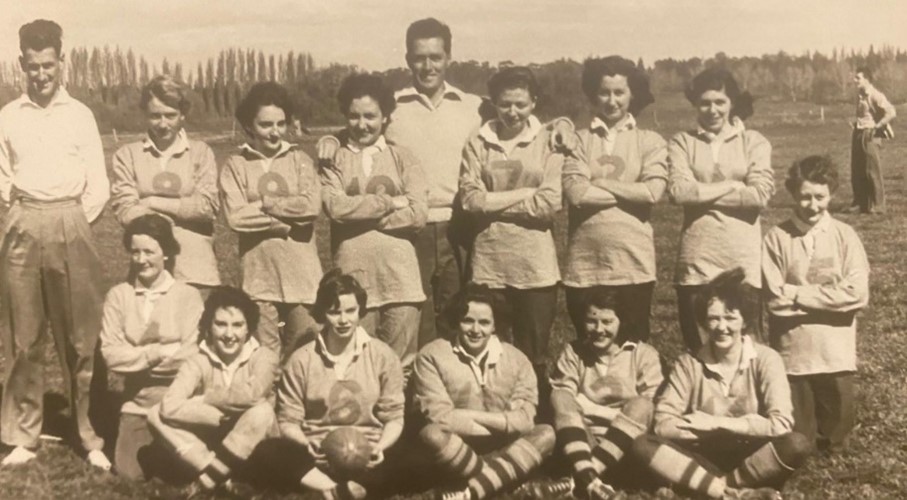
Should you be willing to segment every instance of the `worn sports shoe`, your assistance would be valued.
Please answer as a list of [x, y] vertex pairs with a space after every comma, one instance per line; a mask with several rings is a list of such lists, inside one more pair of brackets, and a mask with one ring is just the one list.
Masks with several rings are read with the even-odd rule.
[[4, 467], [21, 465], [29, 462], [36, 457], [36, 452], [23, 446], [17, 446], [0, 462], [0, 466]]
[[764, 487], [762, 488], [727, 488], [723, 497], [723, 500], [783, 500], [781, 493], [773, 488]]
[[438, 496], [438, 500], [472, 500], [470, 490], [467, 488], [460, 490], [453, 490], [441, 492]]
[[586, 488], [585, 495], [579, 498], [585, 498], [589, 500], [611, 500], [617, 496], [617, 492], [609, 485], [603, 482], [600, 478], [597, 478]]

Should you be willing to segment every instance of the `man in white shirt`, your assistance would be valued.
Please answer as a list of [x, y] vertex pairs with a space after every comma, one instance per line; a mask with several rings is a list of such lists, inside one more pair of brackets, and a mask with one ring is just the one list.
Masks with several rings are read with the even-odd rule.
[[93, 356], [101, 326], [101, 267], [88, 223], [99, 216], [110, 194], [101, 142], [94, 117], [86, 106], [72, 98], [62, 87], [63, 70], [62, 29], [54, 21], [36, 20], [20, 28], [20, 64], [27, 78], [27, 93], [0, 109], [0, 204], [9, 206], [4, 222], [0, 255], [0, 334], [6, 355], [5, 383], [0, 410], [0, 440], [15, 448], [0, 463], [0, 467], [21, 464], [34, 459], [43, 421], [44, 365], [43, 342], [49, 320], [69, 397], [80, 440], [92, 465], [107, 470], [111, 464], [102, 451], [103, 443], [88, 421], [89, 395], [93, 369]]
[[862, 66], [855, 71], [853, 79], [857, 90], [856, 109], [856, 118], [853, 123], [851, 165], [851, 179], [853, 194], [852, 206], [846, 211], [853, 213], [881, 214], [885, 212], [885, 201], [880, 152], [882, 138], [893, 138], [890, 123], [896, 116], [896, 110], [883, 93], [876, 89], [872, 83], [872, 75], [870, 69]]

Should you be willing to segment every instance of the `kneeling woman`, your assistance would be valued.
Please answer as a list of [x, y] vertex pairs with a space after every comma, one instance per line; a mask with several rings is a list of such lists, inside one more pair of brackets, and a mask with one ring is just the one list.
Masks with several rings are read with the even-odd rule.
[[634, 451], [650, 469], [667, 481], [714, 498], [736, 494], [751, 488], [779, 488], [791, 473], [802, 465], [812, 446], [803, 435], [791, 431], [793, 424], [791, 394], [781, 356], [770, 348], [757, 343], [741, 333], [748, 318], [742, 314], [745, 310], [744, 272], [740, 267], [720, 274], [710, 282], [696, 301], [695, 312], [699, 324], [708, 335], [707, 341], [696, 354], [683, 353], [675, 364], [665, 389], [655, 400], [655, 435], [637, 439]]
[[259, 309], [255, 302], [240, 290], [224, 287], [214, 289], [206, 301], [199, 327], [205, 338], [199, 345], [199, 352], [184, 363], [158, 407], [149, 412], [148, 421], [169, 448], [198, 473], [197, 479], [189, 488], [191, 493], [215, 489], [223, 485], [228, 488], [232, 472], [248, 458], [256, 446], [271, 432], [275, 421], [271, 394], [278, 363], [277, 353], [263, 347], [251, 335], [258, 327]]
[[564, 454], [572, 465], [572, 477], [562, 489], [573, 489], [577, 497], [594, 499], [609, 498], [615, 491], [603, 481], [606, 472], [623, 459], [634, 439], [651, 430], [653, 414], [653, 398], [663, 379], [658, 352], [646, 343], [627, 340], [629, 330], [623, 329], [617, 312], [621, 303], [620, 292], [612, 288], [599, 288], [585, 293], [581, 301], [584, 310], [581, 334], [576, 341], [566, 345], [559, 357], [551, 377], [552, 401], [558, 438]]
[[115, 466], [119, 474], [130, 479], [139, 479], [145, 477], [150, 463], [139, 459], [153, 440], [146, 418], [149, 409], [160, 401], [184, 360], [197, 353], [198, 322], [204, 307], [199, 290], [171, 276], [180, 247], [168, 220], [158, 214], [145, 214], [134, 218], [126, 227], [122, 243], [131, 256], [129, 277], [126, 281], [113, 287], [106, 296], [100, 337], [101, 351], [108, 368], [124, 377], [124, 401], [121, 411], [115, 454]]
[[[399, 358], [388, 345], [370, 336], [360, 325], [361, 318], [366, 315], [367, 293], [356, 279], [335, 269], [325, 275], [319, 286], [313, 310], [315, 318], [325, 326], [316, 339], [297, 350], [286, 363], [278, 391], [278, 422], [285, 446], [281, 456], [287, 458], [281, 468], [303, 487], [320, 491], [328, 498], [365, 497], [365, 487], [381, 481], [385, 451], [397, 442], [403, 429], [404, 405], [403, 374]], [[331, 475], [320, 449], [321, 442], [331, 430], [348, 425], [364, 434], [373, 449], [366, 473], [340, 484]]]
[[492, 307], [494, 296], [487, 288], [470, 284], [457, 298], [451, 310], [452, 328], [459, 331], [454, 339], [436, 339], [424, 347], [417, 358], [414, 370], [414, 404], [428, 423], [421, 430], [420, 439], [430, 452], [435, 463], [453, 479], [460, 482], [462, 490], [449, 493], [444, 498], [478, 499], [487, 497], [523, 481], [553, 451], [555, 436], [551, 426], [534, 424], [538, 400], [538, 390], [529, 359], [514, 346], [501, 342], [495, 334], [495, 319]]

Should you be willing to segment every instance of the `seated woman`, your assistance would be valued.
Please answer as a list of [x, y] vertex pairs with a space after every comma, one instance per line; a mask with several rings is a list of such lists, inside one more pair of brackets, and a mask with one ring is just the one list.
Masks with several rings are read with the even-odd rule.
[[769, 312], [770, 344], [779, 351], [784, 361], [793, 396], [794, 429], [802, 433], [824, 450], [842, 448], [855, 420], [856, 315], [869, 301], [869, 265], [865, 251], [858, 235], [850, 226], [831, 217], [827, 209], [838, 183], [837, 170], [828, 157], [811, 156], [796, 162], [790, 169], [786, 185], [795, 201], [793, 217], [768, 231], [764, 239], [762, 269]]
[[633, 450], [639, 459], [660, 477], [672, 483], [712, 498], [756, 498], [781, 496], [774, 489], [781, 487], [790, 474], [804, 463], [811, 449], [808, 440], [801, 434], [791, 431], [793, 423], [790, 390], [781, 357], [778, 353], [742, 334], [746, 320], [745, 272], [741, 267], [717, 275], [705, 288], [695, 302], [695, 314], [700, 326], [709, 336], [696, 355], [684, 352], [676, 362], [666, 385], [655, 401], [655, 436], [644, 436], [636, 440]]
[[581, 332], [577, 340], [564, 346], [551, 375], [552, 393], [551, 397], [559, 443], [572, 467], [572, 476], [563, 490], [574, 490], [577, 498], [608, 499], [614, 492], [613, 488], [602, 481], [604, 474], [628, 453], [633, 440], [650, 431], [654, 410], [652, 400], [663, 379], [658, 352], [646, 343], [628, 340], [617, 313], [620, 302], [619, 291], [612, 288], [589, 290], [581, 300], [585, 305]]
[[198, 473], [197, 479], [188, 488], [189, 495], [222, 487], [231, 489], [230, 477], [235, 469], [244, 463], [258, 443], [272, 431], [275, 421], [271, 394], [278, 363], [277, 353], [261, 346], [251, 334], [257, 329], [259, 318], [259, 308], [245, 292], [229, 287], [221, 287], [213, 290], [206, 301], [204, 311], [198, 325], [203, 337], [198, 353], [186, 360], [159, 405], [149, 412], [148, 421], [163, 441], [179, 458]]
[[125, 228], [123, 244], [131, 257], [128, 279], [110, 289], [105, 300], [100, 341], [102, 354], [109, 370], [124, 376], [124, 391], [114, 461], [118, 474], [131, 479], [148, 477], [151, 464], [144, 449], [154, 441], [146, 418], [149, 409], [160, 401], [184, 360], [197, 353], [198, 322], [203, 309], [202, 299], [198, 290], [171, 276], [180, 247], [168, 221], [158, 214], [145, 214], [134, 218]]
[[142, 90], [140, 106], [147, 120], [147, 139], [126, 145], [117, 151], [112, 160], [111, 205], [118, 221], [125, 226], [139, 216], [151, 213], [162, 214], [174, 223], [173, 233], [181, 248], [179, 261], [175, 266], [173, 274], [176, 279], [200, 288], [205, 294], [210, 287], [220, 285], [220, 280], [213, 244], [214, 221], [219, 207], [217, 196], [217, 171], [214, 153], [208, 145], [201, 141], [189, 139], [183, 126], [190, 106], [187, 89], [169, 76], [162, 75], [153, 78]]
[[555, 441], [554, 430], [548, 425], [534, 424], [538, 401], [537, 383], [530, 360], [514, 346], [501, 342], [495, 334], [495, 318], [492, 307], [494, 296], [486, 287], [469, 284], [456, 298], [450, 310], [451, 328], [458, 333], [452, 339], [437, 339], [425, 346], [418, 355], [414, 370], [414, 405], [427, 422], [419, 434], [420, 440], [427, 448], [435, 465], [459, 484], [461, 489], [444, 494], [445, 499], [479, 499], [488, 497], [525, 480], [553, 450]]
[[[325, 326], [316, 339], [297, 350], [287, 361], [279, 384], [277, 417], [283, 441], [279, 468], [297, 484], [321, 492], [327, 498], [363, 498], [366, 493], [365, 487], [382, 481], [385, 470], [384, 453], [399, 440], [403, 427], [404, 407], [403, 373], [398, 357], [388, 345], [370, 336], [360, 325], [360, 321], [366, 314], [367, 293], [355, 278], [335, 269], [325, 275], [319, 286], [313, 310], [315, 318]], [[322, 441], [329, 432], [341, 426], [350, 426], [364, 434], [373, 449], [366, 473], [339, 483], [331, 474], [320, 448]]]

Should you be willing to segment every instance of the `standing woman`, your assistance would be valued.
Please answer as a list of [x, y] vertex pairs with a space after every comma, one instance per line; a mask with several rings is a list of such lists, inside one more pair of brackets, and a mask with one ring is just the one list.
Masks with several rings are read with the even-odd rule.
[[344, 145], [336, 151], [332, 162], [320, 172], [325, 212], [331, 220], [332, 250], [335, 265], [360, 282], [368, 294], [367, 313], [363, 318], [363, 327], [390, 346], [399, 357], [407, 380], [416, 352], [422, 302], [425, 300], [413, 238], [426, 223], [428, 210], [427, 202], [428, 190], [424, 172], [415, 157], [406, 149], [386, 142], [384, 133], [395, 106], [393, 91], [376, 75], [354, 74], [344, 80], [338, 92], [340, 109], [347, 121]]
[[533, 114], [538, 96], [538, 84], [531, 71], [524, 67], [508, 67], [495, 74], [488, 82], [489, 93], [498, 117], [485, 123], [468, 141], [464, 149], [459, 185], [463, 209], [474, 216], [477, 227], [470, 270], [473, 281], [493, 289], [499, 334], [516, 345], [532, 362], [540, 381], [546, 380], [545, 361], [548, 354], [548, 342], [556, 311], [557, 287], [560, 275], [552, 232], [554, 214], [561, 208], [561, 175], [564, 157], [549, 146], [549, 133]]
[[752, 96], [741, 90], [732, 75], [724, 68], [710, 68], [697, 75], [686, 90], [686, 96], [697, 111], [697, 129], [678, 133], [671, 140], [668, 147], [669, 174], [668, 189], [673, 202], [684, 207], [684, 218], [675, 274], [680, 324], [685, 345], [690, 352], [696, 352], [702, 342], [693, 312], [695, 297], [709, 281], [725, 269], [741, 266], [745, 272], [744, 303], [751, 335], [758, 341], [762, 342], [761, 311], [761, 232], [760, 213], [775, 192], [771, 163], [771, 145], [760, 133], [744, 128], [743, 120], [752, 115]]
[[180, 257], [174, 269], [174, 278], [200, 288], [219, 286], [220, 280], [213, 245], [213, 224], [218, 210], [215, 157], [210, 147], [203, 142], [188, 139], [184, 124], [190, 105], [186, 89], [168, 75], [154, 77], [143, 89], [140, 104], [147, 121], [147, 137], [142, 141], [125, 145], [117, 151], [113, 158], [113, 177], [111, 187], [111, 204], [118, 221], [124, 226], [141, 216], [154, 213], [162, 215], [174, 224], [173, 232], [180, 247]]
[[181, 249], [168, 221], [162, 215], [146, 214], [135, 218], [126, 225], [123, 244], [131, 258], [128, 280], [111, 288], [106, 297], [100, 338], [102, 355], [109, 369], [124, 376], [125, 383], [114, 462], [118, 473], [132, 480], [148, 476], [150, 461], [143, 460], [144, 449], [154, 441], [147, 420], [148, 410], [160, 401], [184, 360], [197, 352], [198, 323], [204, 306], [198, 290], [174, 278], [171, 273]]
[[568, 158], [563, 170], [563, 189], [570, 206], [566, 267], [564, 279], [568, 310], [577, 332], [583, 332], [585, 311], [583, 293], [613, 290], [616, 298], [615, 311], [620, 319], [621, 338], [626, 341], [647, 341], [650, 335], [649, 317], [656, 276], [655, 253], [652, 227], [649, 221], [652, 207], [662, 197], [667, 184], [666, 143], [657, 133], [637, 128], [634, 116], [654, 100], [647, 77], [633, 62], [618, 56], [585, 61], [582, 79], [583, 88], [595, 115], [589, 128], [579, 133], [581, 145], [576, 152], [576, 159]]
[[314, 224], [320, 205], [319, 185], [311, 158], [295, 145], [284, 140], [292, 115], [292, 103], [286, 89], [273, 82], [255, 84], [237, 107], [235, 116], [250, 140], [228, 158], [220, 174], [220, 191], [228, 225], [239, 234], [239, 248], [243, 271], [242, 289], [258, 304], [261, 319], [257, 334], [261, 344], [285, 358], [308, 337], [314, 335], [317, 325], [310, 312], [322, 273], [321, 265], [317, 254]]

